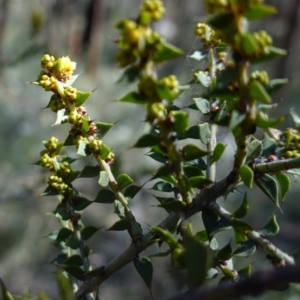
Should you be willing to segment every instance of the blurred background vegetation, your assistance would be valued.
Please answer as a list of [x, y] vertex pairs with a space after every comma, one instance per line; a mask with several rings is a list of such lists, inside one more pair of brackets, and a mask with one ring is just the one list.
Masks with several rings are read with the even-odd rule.
[[[53, 136], [65, 139], [68, 129], [63, 126], [51, 127], [56, 117], [50, 110], [40, 110], [48, 104], [51, 95], [38, 87], [25, 83], [35, 80], [40, 71], [39, 60], [43, 54], [48, 53], [56, 57], [69, 55], [71, 59], [77, 62], [77, 70], [81, 75], [75, 85], [79, 90], [88, 91], [96, 89], [86, 106], [91, 117], [103, 122], [117, 123], [105, 138], [105, 143], [112, 147], [117, 157], [112, 169], [117, 174], [126, 172], [140, 184], [145, 183], [158, 165], [144, 155], [147, 150], [137, 150], [129, 148], [143, 131], [143, 107], [115, 102], [118, 98], [135, 87], [115, 84], [122, 73], [116, 66], [114, 59], [116, 47], [113, 41], [118, 36], [112, 25], [122, 17], [135, 17], [141, 1], [137, 0], [32, 0], [28, 1], [14, 0], [0, 0], [0, 191], [0, 274], [13, 294], [21, 293], [26, 286], [33, 294], [42, 289], [57, 298], [57, 289], [53, 273], [55, 268], [50, 262], [58, 252], [46, 237], [51, 231], [61, 228], [57, 220], [45, 215], [56, 207], [57, 200], [53, 197], [38, 197], [45, 186], [46, 175], [32, 163], [38, 160], [42, 146], [41, 141]], [[288, 49], [288, 56], [258, 67], [267, 69], [270, 78], [289, 78], [290, 83], [273, 97], [278, 106], [274, 114], [288, 114], [292, 107], [299, 113], [300, 84], [299, 71], [300, 2], [296, 0], [283, 1], [271, 0], [266, 2], [278, 7], [279, 14], [262, 21], [251, 24], [253, 29], [264, 29], [273, 36], [275, 46]], [[156, 28], [168, 41], [185, 50], [187, 55], [163, 66], [159, 74], [177, 74], [182, 84], [190, 81], [193, 71], [202, 66], [188, 57], [201, 45], [193, 34], [194, 25], [206, 17], [202, 1], [165, 0], [166, 14], [162, 21], [155, 24]], [[111, 205], [94, 204], [85, 210], [83, 220], [86, 225], [105, 226], [90, 242], [94, 252], [90, 257], [94, 266], [101, 266], [116, 256], [131, 243], [126, 232], [106, 232], [105, 228], [111, 226], [117, 218], [113, 213]], [[300, 248], [299, 221], [299, 179], [293, 178], [293, 189], [288, 195], [283, 206], [284, 214], [277, 214], [282, 230], [272, 241], [281, 249], [290, 253]], [[102, 285], [100, 292], [102, 299], [150, 299], [147, 289], [131, 263]], [[182, 284], [182, 274], [171, 268], [170, 258], [153, 258], [154, 272], [153, 299], [162, 299], [175, 294], [185, 288]], [[145, 230], [167, 215], [162, 210], [153, 206], [158, 204], [148, 188], [152, 186], [147, 184], [131, 203], [134, 214]], [[258, 230], [275, 210], [272, 203], [260, 192], [255, 189], [248, 193], [251, 210], [247, 220]], [[227, 131], [221, 131], [220, 138], [228, 144], [226, 156], [218, 165], [218, 180], [226, 174], [233, 162], [233, 143]], [[97, 180], [85, 179], [74, 183], [84, 196], [93, 199], [98, 191]], [[246, 261], [236, 259], [236, 268], [240, 268], [253, 261], [253, 270], [271, 266], [265, 256], [259, 252]], [[225, 206], [232, 211], [242, 200], [244, 189], [240, 189], [226, 200]], [[178, 105], [185, 106], [199, 93], [196, 86], [192, 86], [190, 91], [181, 96]], [[300, 299], [288, 290], [284, 294], [268, 293], [262, 299]], [[200, 215], [192, 217], [195, 232], [203, 229]], [[191, 126], [202, 120], [195, 112], [191, 112]], [[153, 246], [142, 255], [154, 254], [161, 250], [157, 246]], [[74, 166], [81, 168], [87, 161], [81, 159]], [[221, 233], [218, 237], [225, 242], [229, 233]], [[292, 125], [288, 118], [281, 128]], [[69, 153], [75, 155], [74, 150]]]

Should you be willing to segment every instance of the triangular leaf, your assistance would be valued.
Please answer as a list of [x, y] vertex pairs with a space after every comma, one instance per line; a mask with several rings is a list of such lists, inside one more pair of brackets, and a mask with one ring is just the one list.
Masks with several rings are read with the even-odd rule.
[[123, 218], [121, 219], [116, 222], [108, 229], [106, 230], [109, 231], [121, 231], [129, 229], [128, 228], [128, 224], [129, 226], [127, 219], [125, 218]]
[[244, 218], [247, 214], [249, 210], [249, 206], [246, 196], [247, 196], [246, 192], [241, 205], [233, 214], [233, 217], [238, 218]]
[[152, 188], [154, 190], [162, 192], [171, 192], [173, 191], [173, 187], [170, 183], [163, 181], [158, 181], [160, 182], [156, 182]]
[[93, 202], [85, 198], [80, 196], [77, 196], [73, 198], [73, 206], [76, 211], [81, 211], [83, 210], [91, 204], [93, 203]]
[[254, 241], [250, 240], [248, 240], [245, 242], [236, 249], [233, 253], [234, 256], [243, 257], [248, 257], [254, 254], [256, 250], [256, 246]]
[[278, 187], [276, 181], [273, 177], [268, 174], [259, 174], [259, 176], [256, 176], [254, 180], [256, 184], [265, 194], [268, 198], [272, 200], [272, 202], [277, 206], [275, 207], [279, 207], [278, 200]]
[[210, 142], [212, 134], [211, 133], [210, 127], [208, 123], [198, 124], [199, 131], [199, 135], [201, 142], [205, 145], [206, 145]]
[[134, 182], [134, 180], [130, 178], [130, 176], [126, 174], [120, 174], [117, 179], [118, 187], [121, 190], [125, 188], [129, 185]]
[[217, 161], [221, 158], [225, 150], [227, 145], [223, 143], [222, 144], [221, 142], [217, 144], [214, 150], [211, 158], [212, 162], [216, 162]]
[[269, 104], [271, 103], [271, 98], [261, 83], [257, 80], [254, 80], [250, 82], [249, 89], [250, 96], [254, 99], [260, 101], [264, 103]]
[[232, 257], [233, 253], [231, 245], [231, 241], [229, 241], [228, 244], [227, 244], [221, 249], [216, 253], [216, 258], [222, 260], [228, 260]]
[[156, 54], [153, 59], [154, 62], [160, 62], [173, 59], [180, 56], [184, 54], [184, 52], [180, 49], [169, 43], [163, 40], [162, 46]]
[[142, 187], [143, 186], [131, 185], [129, 187], [128, 186], [124, 192], [124, 196], [129, 199], [130, 199], [134, 198], [137, 193], [139, 192]]
[[282, 172], [278, 172], [277, 174], [276, 172], [276, 177], [279, 184], [281, 190], [282, 202], [284, 202], [284, 198], [286, 194], [289, 190], [291, 186], [290, 180], [288, 176], [284, 173]]
[[184, 146], [182, 150], [184, 160], [187, 161], [188, 161], [200, 158], [201, 157], [205, 156], [210, 153], [209, 152], [198, 147], [198, 146], [191, 144], [187, 144], [189, 145]]
[[78, 91], [78, 89], [76, 93], [75, 106], [78, 107], [82, 106], [92, 93], [93, 92], [86, 92]]
[[182, 211], [185, 207], [186, 206], [185, 202], [177, 200], [173, 200], [175, 201], [171, 201], [158, 205], [158, 207], [160, 207], [164, 208], [168, 211], [178, 211], [176, 212]]
[[114, 194], [111, 190], [105, 189], [101, 189], [98, 193], [94, 201], [96, 203], [113, 203], [116, 198]]
[[242, 165], [240, 168], [239, 172], [242, 180], [247, 187], [251, 189], [252, 187], [254, 175], [253, 170], [247, 165]]
[[92, 226], [88, 226], [84, 228], [83, 228], [81, 232], [81, 236], [83, 240], [87, 240], [99, 230], [99, 228]]
[[100, 139], [102, 139], [114, 125], [115, 124], [107, 123], [98, 122], [96, 123], [95, 124], [97, 128], [97, 137]]
[[161, 140], [158, 136], [155, 136], [151, 134], [146, 134], [139, 138], [136, 143], [135, 143], [133, 147], [139, 148], [146, 147], [150, 147], [159, 144]]
[[218, 220], [218, 215], [212, 210], [204, 208], [202, 212], [202, 218], [207, 234], [211, 240], [212, 236], [211, 233], [213, 232], [214, 228], [215, 227]]
[[276, 215], [273, 215], [269, 220], [264, 226], [261, 230], [257, 231], [262, 235], [267, 236], [274, 236], [279, 232], [280, 228], [278, 224], [276, 219]]
[[83, 265], [83, 261], [80, 255], [73, 255], [69, 257], [64, 261], [64, 264], [69, 265], [74, 265], [79, 267]]
[[153, 272], [153, 267], [151, 262], [149, 258], [147, 257], [141, 257], [143, 258], [138, 258], [133, 261], [136, 269], [144, 281], [149, 291], [150, 293], [151, 291], [152, 282]]
[[118, 100], [121, 102], [127, 102], [137, 104], [145, 104], [146, 102], [145, 100], [139, 93], [135, 92], [130, 92], [120, 99]]

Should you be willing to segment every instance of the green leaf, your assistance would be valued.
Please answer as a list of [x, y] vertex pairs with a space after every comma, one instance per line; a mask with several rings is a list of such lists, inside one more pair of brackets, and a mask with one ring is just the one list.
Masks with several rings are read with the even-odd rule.
[[139, 148], [146, 147], [150, 147], [159, 144], [161, 140], [159, 136], [155, 136], [151, 134], [146, 134], [142, 136], [141, 136], [134, 145], [133, 147]]
[[69, 117], [68, 113], [66, 109], [60, 109], [62, 110], [58, 110], [56, 114], [56, 120], [54, 124], [52, 126], [58, 125], [63, 123], [67, 121]]
[[74, 138], [73, 136], [69, 134], [64, 143], [64, 146], [71, 146], [75, 144], [73, 142]]
[[161, 207], [167, 210], [168, 211], [174, 211], [179, 212], [183, 210], [186, 206], [185, 202], [177, 200], [173, 200], [175, 201], [171, 201], [158, 205], [158, 207]]
[[96, 123], [95, 124], [97, 128], [97, 138], [102, 139], [114, 125], [114, 124], [98, 122]]
[[209, 101], [203, 98], [193, 98], [193, 100], [196, 106], [201, 113], [205, 115], [205, 114], [209, 114], [210, 112], [210, 105]]
[[151, 179], [152, 180], [157, 178], [161, 178], [165, 176], [167, 176], [173, 173], [174, 172], [173, 169], [167, 166], [163, 166], [159, 168], [156, 173]]
[[206, 230], [204, 230], [197, 232], [195, 235], [195, 237], [201, 241], [202, 243], [207, 244], [205, 243], [209, 244], [209, 238], [207, 234]]
[[83, 210], [91, 204], [93, 203], [93, 202], [85, 198], [80, 196], [77, 196], [73, 198], [73, 206], [76, 211], [81, 211]]
[[245, 193], [241, 206], [232, 214], [234, 218], [244, 218], [247, 214], [249, 210], [249, 205], [247, 199], [247, 194]]
[[163, 42], [162, 46], [153, 58], [153, 61], [157, 63], [158, 62], [160, 62], [173, 59], [183, 55], [184, 53], [184, 51], [167, 42], [163, 40]]
[[211, 160], [213, 161], [211, 162], [215, 162], [219, 160], [222, 156], [225, 150], [227, 145], [223, 143], [218, 143], [215, 148], [213, 152]]
[[130, 92], [120, 99], [118, 100], [121, 102], [127, 102], [137, 104], [145, 104], [146, 102], [145, 100], [139, 93], [135, 92]]
[[188, 128], [189, 124], [189, 120], [188, 115], [186, 112], [182, 111], [172, 111], [172, 115], [174, 118], [174, 125], [170, 128], [172, 128], [172, 131], [177, 132], [183, 132]]
[[75, 106], [78, 107], [82, 106], [85, 102], [90, 96], [91, 94], [92, 96], [92, 92], [87, 92], [77, 91], [76, 96], [75, 102]]
[[288, 83], [288, 79], [286, 78], [282, 78], [284, 79], [274, 79], [269, 81], [268, 85], [265, 86], [266, 91], [270, 94], [276, 91], [286, 84]]
[[278, 200], [278, 188], [276, 180], [271, 176], [268, 174], [259, 174], [259, 176], [255, 176], [254, 180], [256, 184], [271, 201], [277, 206], [275, 207], [279, 207]]
[[151, 255], [148, 256], [150, 257], [164, 257], [169, 255], [172, 251], [172, 250], [170, 247], [167, 251], [161, 252]]
[[[226, 12], [222, 12], [218, 13], [213, 15], [213, 16], [206, 20], [206, 23], [211, 26], [215, 29], [219, 29], [222, 31], [225, 29], [226, 29], [226, 31], [230, 29], [231, 28], [230, 24], [231, 25], [233, 21], [232, 16], [230, 13]], [[231, 33], [234, 34], [234, 32]], [[225, 28], [226, 27], [227, 27], [229, 28]]]
[[241, 257], [248, 257], [254, 254], [256, 250], [256, 246], [254, 241], [250, 240], [248, 240], [245, 242], [237, 248], [235, 250], [233, 253], [234, 256]]
[[267, 46], [264, 50], [264, 53], [259, 55], [260, 56], [254, 57], [249, 59], [250, 63], [254, 64], [255, 63], [260, 63], [265, 61], [269, 59], [275, 58], [277, 57], [286, 55], [286, 50], [271, 46]]
[[257, 20], [274, 14], [277, 13], [277, 9], [273, 6], [268, 5], [261, 3], [257, 3], [259, 4], [251, 4], [250, 7], [245, 10], [244, 17], [250, 20]]
[[62, 265], [68, 257], [69, 256], [65, 253], [59, 253], [51, 262], [52, 264], [57, 265]]
[[173, 190], [173, 186], [171, 184], [164, 181], [158, 181], [160, 182], [156, 182], [152, 188], [154, 190], [162, 192], [172, 192]]
[[239, 37], [241, 38], [240, 43], [240, 47], [241, 47], [240, 51], [244, 54], [250, 56], [256, 55], [256, 54], [260, 52], [261, 47], [257, 40], [254, 38], [253, 34], [249, 33], [244, 33]]
[[67, 221], [65, 220], [69, 220], [71, 216], [67, 209], [64, 207], [58, 207], [56, 211], [56, 215], [57, 214], [62, 218], [60, 219]]
[[256, 139], [252, 140], [248, 147], [247, 162], [249, 162], [253, 160], [259, 156], [260, 156], [263, 148], [262, 146], [262, 142]]
[[212, 229], [210, 233], [210, 235], [211, 237], [217, 233], [223, 231], [227, 230], [232, 228], [232, 224], [227, 220], [224, 218], [220, 218], [215, 224], [215, 225]]
[[116, 198], [114, 194], [111, 190], [105, 189], [101, 189], [98, 193], [94, 201], [96, 203], [113, 203]]
[[209, 75], [202, 71], [197, 71], [199, 72], [195, 72], [194, 75], [195, 77], [198, 81], [200, 83], [205, 87], [206, 87], [206, 88], [210, 86], [211, 80]]
[[145, 154], [150, 157], [156, 161], [157, 161], [164, 164], [168, 161], [169, 161], [169, 158], [168, 157], [161, 154], [157, 152], [153, 152], [149, 154]]
[[249, 92], [251, 97], [256, 100], [260, 101], [264, 103], [269, 104], [271, 103], [271, 98], [261, 83], [257, 80], [254, 80], [250, 82], [249, 87]]
[[125, 210], [123, 205], [120, 201], [116, 199], [114, 202], [114, 213], [118, 215], [120, 218], [124, 218], [125, 216]]
[[121, 190], [125, 188], [129, 185], [134, 182], [134, 180], [130, 178], [130, 176], [126, 174], [120, 174], [117, 179], [118, 187]]
[[234, 230], [235, 243], [238, 245], [243, 243], [247, 241], [248, 239], [246, 235], [244, 233]]
[[87, 240], [99, 230], [99, 228], [92, 226], [88, 226], [84, 228], [83, 228], [81, 232], [81, 236], [83, 240]]
[[249, 264], [249, 265], [239, 270], [238, 271], [239, 277], [242, 278], [249, 278], [251, 274], [252, 266], [252, 264]]
[[59, 195], [58, 191], [52, 187], [48, 186], [47, 187], [41, 195], [42, 196], [54, 196]]
[[206, 232], [210, 239], [212, 238], [212, 233], [216, 225], [218, 220], [218, 215], [212, 210], [204, 208], [202, 212], [202, 218]]
[[201, 157], [205, 156], [210, 153], [209, 152], [198, 147], [192, 144], [187, 144], [189, 145], [184, 146], [182, 150], [184, 161], [188, 161], [200, 158]]
[[110, 154], [111, 150], [107, 145], [103, 144], [102, 143], [101, 149], [100, 156], [102, 160], [105, 160], [108, 156]]
[[128, 224], [129, 226], [127, 219], [125, 218], [123, 218], [121, 219], [116, 222], [108, 229], [106, 230], [109, 231], [121, 231], [129, 229], [128, 228]]
[[212, 183], [212, 181], [205, 176], [193, 176], [195, 177], [190, 177], [189, 180], [191, 187], [201, 189], [205, 187], [207, 185]]
[[247, 187], [251, 189], [252, 188], [254, 175], [253, 170], [247, 165], [242, 165], [240, 168], [239, 173], [241, 177], [242, 180]]
[[73, 265], [71, 266], [66, 266], [63, 268], [64, 270], [75, 278], [82, 281], [85, 279], [84, 272], [85, 274], [84, 270], [77, 266]]
[[100, 173], [98, 183], [99, 185], [105, 187], [109, 184], [109, 180], [108, 175], [106, 171], [100, 171]]
[[266, 114], [262, 112], [258, 112], [256, 118], [256, 124], [258, 127], [266, 129], [272, 127], [274, 128], [275, 127], [284, 121], [284, 116], [278, 117], [280, 118], [273, 119], [269, 119], [267, 114]]
[[282, 202], [284, 202], [284, 198], [287, 193], [289, 190], [291, 186], [289, 177], [284, 173], [282, 172], [278, 172], [277, 174], [276, 172], [276, 177], [279, 184], [281, 190]]
[[80, 255], [73, 255], [69, 257], [64, 261], [64, 264], [71, 266], [69, 265], [74, 265], [79, 267], [83, 265], [83, 261]]
[[261, 235], [266, 236], [274, 236], [279, 233], [280, 228], [278, 224], [276, 219], [276, 215], [273, 215], [264, 226], [261, 230], [258, 231]]
[[84, 132], [88, 132], [89, 130], [90, 125], [91, 121], [87, 118], [83, 117], [81, 117], [82, 124], [81, 127]]
[[124, 73], [122, 74], [120, 78], [117, 82], [118, 83], [131, 83], [137, 80], [139, 75], [141, 71], [140, 67], [134, 66], [130, 66], [130, 67], [126, 69]]
[[78, 178], [90, 178], [98, 176], [100, 171], [100, 167], [98, 165], [96, 166], [85, 166], [80, 173], [79, 172]]
[[181, 140], [189, 138], [192, 139], [197, 139], [198, 141], [199, 137], [199, 129], [198, 125], [193, 125], [195, 126], [191, 126], [188, 130], [183, 133], [179, 133], [178, 136], [178, 140]]
[[65, 242], [67, 246], [74, 250], [79, 248], [79, 242], [78, 238], [73, 235], [71, 235]]
[[231, 241], [229, 241], [228, 244], [227, 244], [221, 249], [216, 253], [216, 258], [221, 260], [225, 260], [225, 261], [230, 259], [232, 257], [233, 253], [231, 245]]
[[240, 231], [246, 231], [250, 230], [251, 232], [252, 228], [247, 222], [246, 222], [239, 219], [234, 218], [233, 220], [232, 218], [230, 222], [232, 226], [235, 229], [233, 230]]
[[262, 155], [268, 157], [270, 155], [274, 154], [275, 152], [276, 147], [277, 147], [276, 143], [274, 139], [269, 137], [270, 136], [266, 133], [264, 133], [263, 146], [263, 150]]
[[61, 300], [75, 300], [75, 297], [73, 293], [73, 288], [71, 283], [69, 279], [65, 276], [61, 270], [58, 270], [56, 273], [56, 279], [58, 283], [60, 292], [60, 296]]
[[201, 142], [205, 145], [206, 145], [210, 142], [211, 138], [211, 132], [210, 127], [208, 123], [203, 123], [198, 125], [200, 137]]
[[196, 237], [191, 234], [185, 229], [183, 232], [183, 242], [185, 249], [184, 256], [184, 260], [186, 265], [187, 271], [188, 283], [190, 287], [195, 287], [200, 285], [206, 278], [209, 264], [207, 247], [202, 243]]
[[141, 257], [143, 258], [138, 258], [133, 261], [136, 269], [144, 281], [149, 291], [150, 293], [151, 291], [152, 282], [153, 272], [153, 266], [151, 260], [147, 257]]
[[77, 154], [83, 156], [87, 156], [88, 151], [87, 150], [87, 145], [90, 143], [86, 141], [80, 141], [79, 144], [77, 151]]
[[185, 175], [189, 178], [199, 176], [203, 176], [205, 175], [203, 171], [200, 168], [192, 166], [184, 166], [183, 168]]
[[131, 199], [135, 197], [135, 195], [139, 192], [142, 187], [143, 186], [131, 185], [129, 187], [128, 186], [124, 192], [124, 196], [129, 199], [131, 200]]

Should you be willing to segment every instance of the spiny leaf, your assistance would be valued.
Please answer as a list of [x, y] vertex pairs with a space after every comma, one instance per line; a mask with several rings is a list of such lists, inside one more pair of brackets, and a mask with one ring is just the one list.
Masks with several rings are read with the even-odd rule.
[[125, 218], [123, 218], [121, 219], [116, 222], [108, 229], [106, 230], [109, 231], [121, 231], [129, 229], [128, 228], [128, 224], [129, 226], [127, 219]]
[[160, 143], [160, 138], [151, 134], [146, 134], [139, 138], [136, 143], [135, 143], [133, 147], [139, 148], [146, 147], [150, 147], [156, 145]]
[[218, 216], [213, 210], [207, 209], [203, 209], [202, 214], [202, 218], [207, 234], [211, 240], [212, 236], [211, 232], [212, 233], [214, 229], [218, 220]]
[[114, 194], [111, 190], [105, 189], [101, 189], [98, 193], [94, 201], [96, 203], [113, 203], [116, 198]]
[[257, 231], [262, 235], [269, 236], [274, 236], [279, 232], [280, 228], [278, 224], [276, 219], [276, 215], [273, 215], [269, 220], [264, 226], [261, 230]]
[[164, 181], [158, 181], [160, 182], [156, 182], [152, 188], [154, 190], [162, 192], [172, 192], [173, 190], [173, 186], [171, 184]]
[[279, 172], [275, 174], [278, 182], [280, 186], [282, 199], [282, 202], [284, 202], [284, 198], [286, 194], [289, 190], [291, 186], [289, 177], [284, 173], [283, 172]]
[[54, 196], [59, 195], [58, 191], [52, 187], [48, 186], [43, 192], [41, 195], [42, 196]]
[[206, 156], [209, 152], [198, 147], [198, 146], [191, 144], [187, 144], [189, 145], [184, 146], [182, 150], [183, 153], [183, 157], [185, 161], [188, 161], [200, 158], [201, 157]]
[[247, 162], [249, 162], [253, 160], [255, 158], [261, 155], [262, 149], [262, 142], [256, 139], [255, 139], [251, 141], [248, 147]]
[[219, 160], [222, 156], [225, 150], [227, 145], [223, 143], [221, 143], [221, 142], [217, 144], [213, 152], [211, 160], [213, 161], [211, 162], [215, 162]]
[[92, 93], [93, 92], [87, 92], [77, 91], [76, 93], [75, 106], [78, 107], [82, 106]]
[[115, 124], [107, 123], [98, 122], [96, 123], [95, 124], [97, 128], [97, 138], [102, 139]]
[[251, 189], [252, 187], [254, 175], [253, 170], [247, 165], [242, 165], [240, 168], [239, 172], [242, 180], [247, 187]]
[[255, 242], [252, 241], [252, 240], [248, 240], [245, 242], [236, 249], [233, 253], [234, 256], [243, 257], [248, 257], [254, 254], [256, 250], [256, 247]]
[[267, 104], [270, 104], [271, 102], [271, 98], [261, 83], [257, 80], [252, 80], [249, 86], [249, 91], [250, 95], [252, 98]]
[[83, 261], [80, 255], [73, 255], [69, 257], [64, 261], [64, 264], [68, 265], [72, 265], [79, 266], [79, 267], [83, 265]]
[[268, 198], [272, 200], [272, 202], [277, 206], [275, 207], [279, 207], [278, 200], [278, 187], [276, 181], [273, 177], [268, 174], [259, 174], [259, 176], [256, 176], [254, 180], [256, 184], [265, 194]]
[[92, 201], [89, 200], [83, 197], [79, 196], [78, 197], [74, 197], [73, 200], [73, 204], [74, 208], [76, 211], [80, 211], [83, 210], [91, 204], [92, 204]]
[[107, 145], [103, 144], [102, 143], [101, 149], [100, 156], [102, 160], [105, 160], [108, 156], [110, 154], [111, 150]]
[[131, 185], [129, 187], [128, 186], [124, 192], [124, 196], [129, 199], [130, 199], [134, 198], [137, 193], [139, 192], [142, 187], [143, 186]]
[[205, 279], [207, 275], [208, 266], [209, 264], [207, 247], [194, 236], [184, 229], [183, 234], [183, 243], [185, 248], [184, 257], [185, 264], [186, 264], [189, 286], [194, 287], [199, 286]]
[[275, 14], [277, 11], [277, 10], [274, 6], [268, 5], [261, 3], [253, 3], [255, 4], [251, 4], [245, 11], [245, 18], [249, 19], [250, 20], [255, 20], [267, 17], [268, 16]]
[[158, 205], [158, 207], [160, 207], [164, 208], [168, 211], [178, 211], [176, 212], [182, 211], [185, 207], [186, 206], [185, 202], [177, 200], [173, 200], [175, 201], [171, 201]]
[[148, 257], [143, 257], [139, 259], [135, 259], [133, 262], [136, 269], [144, 281], [150, 293], [151, 291], [152, 282], [153, 272], [153, 267], [151, 261]]
[[230, 240], [228, 244], [227, 244], [221, 249], [216, 253], [216, 258], [222, 260], [227, 260], [231, 258], [233, 254], [232, 248], [231, 246], [231, 242]]
[[135, 92], [130, 92], [120, 99], [118, 100], [121, 102], [127, 102], [137, 104], [144, 104], [146, 103], [145, 100], [139, 93]]
[[140, 67], [134, 66], [130, 66], [132, 67], [127, 68], [123, 74], [121, 76], [117, 82], [118, 83], [129, 83], [133, 82], [137, 80], [141, 70]]
[[125, 188], [129, 185], [134, 182], [134, 180], [130, 178], [130, 176], [126, 174], [120, 174], [117, 179], [118, 187], [121, 190]]
[[247, 214], [249, 210], [249, 205], [247, 199], [247, 195], [246, 192], [241, 205], [233, 214], [233, 217], [238, 218], [244, 218]]
[[83, 240], [87, 240], [99, 230], [99, 228], [92, 226], [88, 226], [84, 228], [83, 228], [81, 232], [81, 236]]
[[165, 41], [163, 41], [162, 46], [156, 54], [153, 59], [154, 62], [160, 62], [173, 59], [180, 56], [184, 54], [184, 52], [180, 49], [169, 43]]
[[85, 166], [80, 173], [79, 172], [78, 178], [90, 178], [98, 176], [100, 171], [100, 167], [98, 166]]

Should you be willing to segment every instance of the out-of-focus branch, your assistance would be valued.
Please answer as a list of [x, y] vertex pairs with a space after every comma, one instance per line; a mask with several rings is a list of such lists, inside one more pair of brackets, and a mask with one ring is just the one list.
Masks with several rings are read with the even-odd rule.
[[244, 296], [257, 296], [264, 292], [267, 289], [271, 288], [278, 287], [278, 285], [287, 284], [291, 282], [300, 282], [300, 266], [289, 266], [289, 267], [270, 270], [262, 270], [254, 273], [247, 279], [242, 280], [236, 283], [228, 282], [223, 282], [216, 286], [209, 287], [207, 286], [189, 291], [168, 299], [170, 300], [220, 300], [239, 299]]
[[279, 160], [277, 161], [271, 162], [254, 165], [253, 170], [262, 173], [273, 173], [285, 170], [296, 168], [300, 168], [300, 159], [298, 158], [292, 158], [290, 159]]

